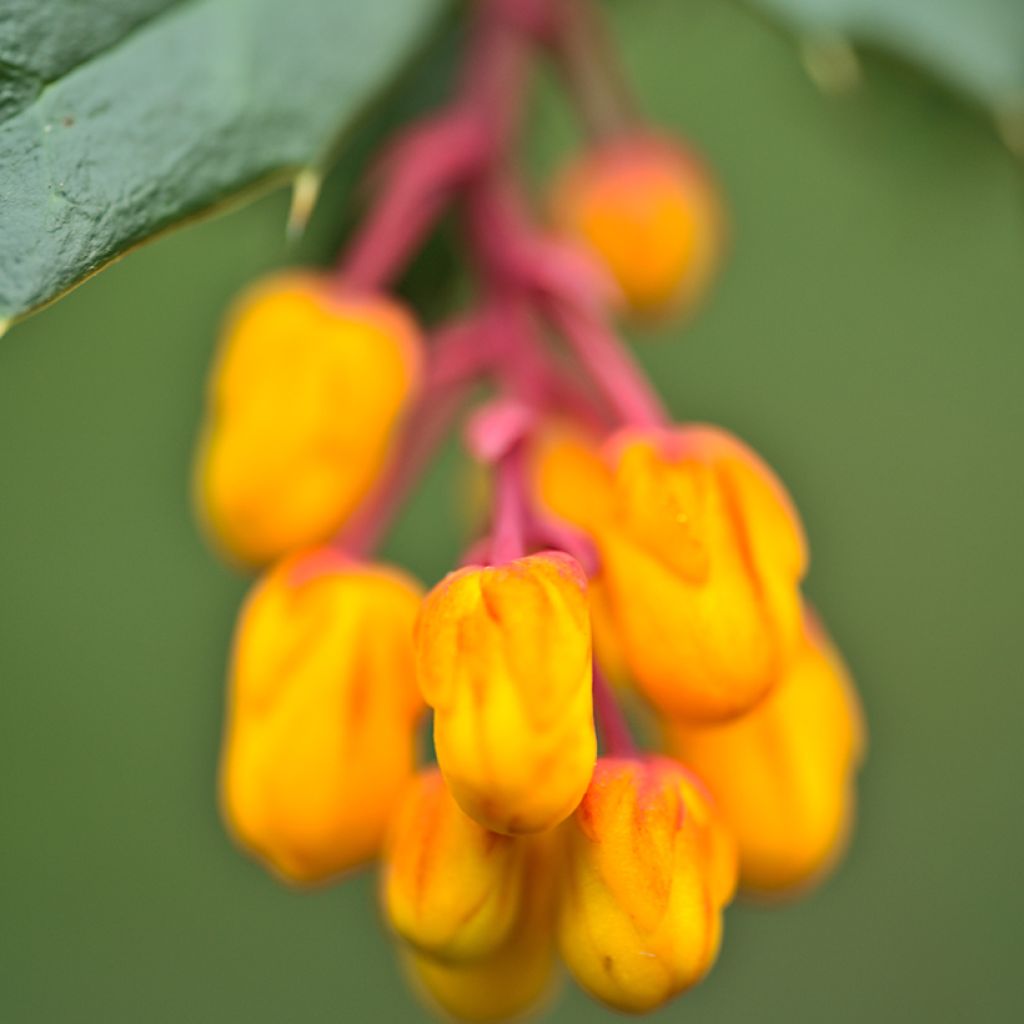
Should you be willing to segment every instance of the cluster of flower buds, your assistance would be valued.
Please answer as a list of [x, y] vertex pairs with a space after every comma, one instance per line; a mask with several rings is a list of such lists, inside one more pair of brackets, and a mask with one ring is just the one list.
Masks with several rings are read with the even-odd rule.
[[[849, 831], [864, 734], [855, 693], [838, 655], [799, 591], [808, 560], [802, 526], [783, 485], [750, 449], [718, 427], [673, 423], [609, 324], [615, 312], [647, 318], [691, 307], [708, 286], [722, 246], [722, 216], [712, 179], [683, 147], [640, 126], [613, 86], [608, 53], [585, 0], [477, 0], [464, 80], [450, 109], [404, 133], [384, 163], [378, 200], [333, 272], [282, 273], [245, 294], [228, 321], [211, 383], [196, 473], [197, 504], [211, 538], [232, 560], [263, 572], [241, 611], [232, 654], [221, 779], [223, 813], [236, 840], [291, 884], [317, 884], [379, 860], [381, 907], [416, 984], [438, 1007], [463, 1020], [500, 1020], [528, 1011], [552, 989], [559, 961], [594, 998], [622, 1011], [648, 1012], [702, 979], [715, 961], [733, 891], [776, 895], [802, 890], [837, 860]], [[427, 593], [403, 571], [372, 560], [378, 539], [439, 443], [462, 413], [466, 447], [489, 477], [489, 512], [461, 565]], [[597, 136], [553, 186], [550, 227], [536, 226], [509, 164], [524, 76], [533, 57], [546, 54], [564, 69]], [[460, 213], [476, 298], [460, 316], [425, 333], [388, 289], [438, 216], [449, 205]], [[646, 750], [635, 742], [622, 706], [647, 707]], [[425, 763], [418, 730], [430, 719], [436, 764]]]

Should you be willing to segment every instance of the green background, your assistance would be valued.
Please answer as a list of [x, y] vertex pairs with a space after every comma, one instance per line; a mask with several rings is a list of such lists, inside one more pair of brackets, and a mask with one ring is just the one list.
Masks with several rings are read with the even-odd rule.
[[[696, 141], [721, 176], [733, 220], [733, 250], [717, 290], [696, 321], [641, 346], [641, 355], [678, 416], [721, 422], [755, 444], [786, 478], [805, 516], [814, 554], [808, 589], [848, 656], [864, 695], [871, 732], [858, 828], [849, 858], [828, 885], [793, 907], [730, 909], [722, 958], [708, 981], [657, 1018], [725, 1022], [1024, 1020], [1020, 956], [1024, 935], [1020, 639], [1024, 592], [1022, 445], [1024, 438], [1024, 226], [1021, 171], [976, 113], [897, 64], [870, 57], [863, 89], [840, 100], [819, 95], [801, 70], [792, 43], [749, 15], [711, 0], [619, 4], [616, 32], [649, 113]], [[284, 890], [230, 846], [216, 817], [214, 784], [227, 640], [243, 585], [203, 547], [189, 514], [188, 479], [204, 374], [220, 313], [236, 289], [265, 269], [323, 251], [339, 202], [328, 198], [303, 249], [287, 249], [282, 228], [288, 197], [280, 193], [140, 251], [3, 339], [0, 359], [0, 1020], [12, 1022], [248, 1022], [410, 1021], [426, 1017], [405, 989], [375, 914], [370, 878], [303, 895]], [[458, 477], [450, 455], [405, 516], [388, 550], [431, 580], [458, 551]], [[545, 99], [536, 109], [535, 168], [572, 140], [564, 108]], [[567, 989], [550, 1019], [598, 1021], [613, 1017]]]

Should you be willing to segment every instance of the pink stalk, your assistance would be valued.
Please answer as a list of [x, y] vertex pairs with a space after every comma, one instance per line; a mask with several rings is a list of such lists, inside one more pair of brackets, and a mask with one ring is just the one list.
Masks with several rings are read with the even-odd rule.
[[543, 234], [531, 224], [522, 195], [507, 175], [494, 172], [477, 180], [465, 193], [466, 221], [470, 244], [489, 281], [517, 293], [522, 300], [534, 301], [539, 297], [553, 297], [601, 306], [615, 294], [615, 286], [605, 272], [579, 248]]
[[[484, 315], [447, 332], [448, 340], [432, 348], [427, 386], [408, 419], [397, 452], [381, 485], [338, 540], [350, 550], [366, 552], [374, 545], [455, 418], [469, 384], [487, 372], [495, 372], [503, 392], [536, 410], [564, 409], [573, 417], [602, 430], [608, 421], [588, 385], [592, 386], [620, 421], [648, 426], [664, 424], [666, 416], [655, 392], [597, 314], [607, 285], [578, 252], [543, 237], [529, 222], [517, 190], [502, 170], [519, 121], [529, 34], [541, 39], [558, 30], [558, 8], [546, 0], [487, 0], [479, 3], [460, 98], [452, 109], [415, 130], [392, 153], [389, 185], [338, 269], [339, 287], [382, 288], [395, 276], [452, 195], [458, 191], [465, 199], [469, 240], [491, 297]], [[578, 550], [593, 564], [584, 544], [571, 532], [530, 513], [522, 444], [515, 443], [497, 462], [494, 559], [517, 557], [526, 548], [528, 529]], [[563, 335], [586, 374], [587, 384], [570, 381], [550, 352], [542, 350], [531, 315], [539, 306]]]
[[522, 556], [526, 550], [526, 524], [525, 520], [526, 498], [524, 489], [521, 446], [516, 444], [497, 465], [495, 478], [494, 519], [491, 535], [490, 560], [495, 565], [505, 564]]
[[[573, 378], [549, 349], [544, 346], [532, 313], [530, 296], [524, 287], [517, 287], [514, 273], [511, 282], [502, 285], [503, 289], [489, 303], [489, 332], [494, 348], [494, 371], [503, 389], [541, 412], [574, 420], [598, 433], [608, 426], [607, 410], [584, 382]], [[492, 267], [492, 272], [500, 278], [500, 272]]]
[[442, 116], [420, 127], [397, 148], [390, 161], [390, 178], [381, 199], [373, 209], [349, 247], [336, 273], [341, 286], [369, 290], [383, 289], [400, 271], [413, 251], [433, 225], [458, 186], [486, 161], [491, 140], [489, 133], [475, 112], [458, 107], [454, 112]]
[[584, 0], [560, 0], [559, 17], [551, 19], [551, 24], [544, 38], [552, 52], [572, 98], [586, 127], [595, 138], [606, 138], [634, 130], [640, 119], [635, 101], [627, 85], [603, 24], [592, 4]]
[[609, 684], [595, 660], [593, 667], [593, 697], [596, 722], [607, 754], [616, 757], [630, 757], [636, 755], [636, 747], [627, 723]]
[[596, 386], [624, 424], [647, 427], [664, 427], [669, 421], [668, 415], [658, 395], [626, 349], [614, 336], [598, 314], [582, 305], [554, 300], [547, 304], [550, 317]]
[[514, 140], [525, 95], [524, 82], [528, 64], [527, 40], [522, 33], [525, 26], [509, 16], [516, 7], [522, 7], [526, 0], [477, 0], [468, 57], [460, 91], [466, 106], [476, 110], [482, 124], [490, 133], [491, 146], [486, 164], [480, 171], [493, 170], [507, 154]]
[[540, 42], [547, 42], [558, 28], [565, 0], [489, 0], [493, 8], [504, 23], [530, 36]]
[[497, 355], [486, 328], [485, 316], [481, 315], [472, 315], [459, 320], [450, 322], [435, 332], [428, 359], [427, 381], [423, 391], [428, 392], [456, 383], [468, 383], [477, 379], [492, 367]]
[[548, 375], [546, 405], [550, 413], [567, 417], [597, 435], [603, 434], [610, 426], [608, 409], [581, 382], [571, 378], [566, 374], [551, 370]]
[[522, 443], [532, 430], [535, 422], [535, 411], [529, 406], [511, 397], [492, 400], [474, 414], [467, 425], [466, 438], [470, 452], [481, 462], [491, 465], [497, 465], [512, 454], [514, 448]]
[[467, 220], [471, 243], [490, 277], [525, 298], [539, 299], [553, 324], [563, 336], [595, 386], [623, 423], [644, 426], [662, 426], [669, 420], [659, 397], [623, 345], [616, 339], [597, 310], [606, 287], [589, 262], [570, 249], [542, 238], [528, 224], [519, 200], [507, 181], [492, 178], [473, 185], [467, 196]]
[[391, 177], [383, 196], [365, 222], [337, 271], [340, 285], [376, 290], [387, 285], [397, 274], [457, 190], [477, 174], [494, 165], [510, 144], [522, 100], [521, 80], [525, 71], [526, 44], [505, 18], [514, 5], [492, 2], [479, 5], [459, 99], [450, 112], [426, 123], [403, 139], [393, 155]]

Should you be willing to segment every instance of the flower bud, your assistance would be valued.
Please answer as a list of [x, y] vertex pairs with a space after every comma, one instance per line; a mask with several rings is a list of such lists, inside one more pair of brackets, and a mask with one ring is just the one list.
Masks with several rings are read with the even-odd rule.
[[853, 777], [861, 758], [864, 739], [862, 718], [853, 685], [837, 652], [817, 624], [812, 624], [795, 658], [779, 685], [760, 704], [735, 721], [710, 725], [673, 723], [668, 732], [671, 752], [695, 770], [707, 784], [739, 845], [741, 884], [750, 892], [773, 894], [799, 888], [822, 876], [842, 852], [852, 819], [855, 800]]
[[606, 519], [612, 515], [612, 493], [609, 470], [602, 453], [602, 446], [598, 438], [575, 426], [558, 422], [548, 422], [532, 435], [529, 453], [531, 485], [539, 504], [556, 517], [582, 526]]
[[490, 954], [465, 962], [448, 962], [413, 950], [407, 956], [407, 962], [413, 976], [426, 997], [457, 1019], [472, 1022], [494, 1022], [520, 1016], [540, 1003], [553, 987], [555, 962], [552, 879], [552, 834], [511, 840], [528, 848], [527, 870], [513, 927], [504, 943]]
[[755, 454], [726, 432], [706, 426], [686, 426], [663, 431], [625, 429], [604, 445], [604, 479], [589, 470], [590, 491], [572, 498], [567, 488], [543, 487], [544, 472], [553, 473], [558, 463], [552, 459], [538, 473], [543, 493], [558, 497], [557, 513], [590, 534], [599, 550], [602, 570], [599, 581], [627, 663], [636, 685], [660, 711], [673, 716], [716, 721], [743, 713], [763, 698], [787, 664], [801, 635], [799, 583], [806, 569], [806, 553], [801, 524], [784, 489], [770, 470]]
[[417, 584], [396, 570], [351, 562], [326, 550], [295, 556], [277, 565], [257, 584], [245, 604], [236, 633], [230, 677], [229, 709], [222, 763], [222, 801], [227, 822], [239, 841], [289, 880], [314, 882], [375, 857], [395, 803], [413, 771], [416, 722], [423, 706], [415, 685], [412, 632], [421, 599]]
[[551, 828], [572, 812], [586, 788], [597, 752], [592, 713], [591, 637], [583, 570], [572, 557], [551, 551], [493, 567], [470, 566], [449, 575], [426, 597], [416, 630], [417, 677], [425, 700], [435, 709], [434, 738], [439, 766], [461, 809], [488, 829], [517, 835]]
[[438, 770], [422, 772], [406, 792], [390, 827], [382, 883], [382, 898], [387, 919], [399, 937], [419, 951], [442, 961], [479, 959], [495, 952], [509, 937], [519, 912], [527, 850], [526, 841], [488, 831], [466, 815], [453, 800]]
[[398, 420], [419, 380], [421, 343], [414, 323], [400, 307], [382, 296], [333, 295], [326, 282], [311, 274], [287, 274], [267, 280], [241, 297], [229, 320], [208, 389], [208, 415], [197, 463], [197, 499], [203, 518], [218, 542], [238, 561], [257, 566], [294, 550], [328, 540], [365, 496], [384, 465]]
[[589, 993], [615, 1009], [630, 1012], [651, 1011], [704, 977], [716, 958], [721, 934], [721, 909], [732, 897], [736, 874], [735, 847], [700, 786], [680, 766], [665, 758], [637, 759], [600, 758], [583, 801], [564, 829], [563, 873], [558, 927], [560, 952], [574, 978]]
[[555, 184], [552, 206], [557, 226], [592, 252], [617, 283], [627, 308], [638, 315], [651, 316], [694, 305], [707, 289], [720, 261], [724, 230], [720, 201], [713, 180], [694, 156], [675, 143], [661, 138], [629, 136], [601, 144], [573, 162]]

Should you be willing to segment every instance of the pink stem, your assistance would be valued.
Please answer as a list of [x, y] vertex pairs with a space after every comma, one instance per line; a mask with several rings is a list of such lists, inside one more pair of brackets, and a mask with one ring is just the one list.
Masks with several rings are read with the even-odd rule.
[[505, 295], [492, 302], [495, 343], [499, 351], [498, 368], [502, 372], [503, 386], [537, 408], [555, 416], [568, 417], [599, 432], [608, 427], [608, 411], [583, 381], [569, 376], [568, 367], [563, 368], [551, 350], [543, 345], [533, 318], [529, 291], [522, 283], [516, 288], [514, 272], [511, 282], [505, 286]]
[[526, 496], [524, 492], [523, 454], [521, 445], [516, 444], [497, 465], [495, 477], [494, 518], [491, 537], [490, 558], [492, 564], [504, 564], [523, 556], [526, 550]]
[[629, 757], [636, 754], [636, 746], [625, 718], [603, 673], [595, 662], [593, 666], [593, 697], [596, 721], [601, 735], [606, 753], [615, 757]]
[[489, 304], [490, 331], [496, 354], [494, 370], [497, 381], [504, 393], [515, 398], [537, 412], [550, 403], [552, 384], [551, 375], [552, 367], [546, 352], [540, 349], [535, 333], [531, 312], [524, 297], [517, 289], [506, 285], [500, 275], [495, 275], [501, 283], [494, 289], [495, 293]]
[[526, 43], [508, 22], [506, 5], [490, 1], [479, 4], [458, 101], [452, 111], [426, 123], [405, 138], [393, 156], [391, 179], [383, 196], [362, 227], [337, 272], [341, 285], [375, 290], [389, 284], [459, 187], [497, 162], [509, 146], [522, 101], [521, 81], [525, 71]]
[[363, 223], [336, 271], [340, 286], [371, 290], [383, 289], [400, 271], [411, 253], [430, 229], [457, 188], [486, 161], [491, 141], [490, 134], [476, 113], [467, 109], [458, 109], [423, 125], [403, 141], [392, 156], [389, 180], [380, 200]]
[[[655, 392], [598, 315], [603, 284], [575, 252], [547, 241], [530, 226], [517, 191], [501, 171], [519, 121], [528, 52], [525, 35], [557, 31], [544, 9], [548, 0], [535, 0], [528, 11], [519, 0], [479, 0], [460, 99], [453, 109], [409, 134], [393, 154], [389, 187], [367, 220], [337, 272], [339, 287], [382, 288], [393, 278], [456, 190], [465, 196], [470, 245], [482, 267], [486, 286], [492, 293], [485, 330], [463, 324], [471, 343], [436, 345], [431, 357], [430, 382], [407, 422], [397, 454], [378, 489], [338, 539], [351, 550], [368, 551], [375, 544], [459, 411], [467, 384], [489, 370], [499, 369], [502, 389], [535, 408], [563, 407], [586, 422], [604, 427], [605, 415], [587, 389], [568, 381], [550, 352], [542, 351], [532, 331], [531, 308], [539, 304], [563, 335], [598, 393], [621, 421], [648, 426], [665, 424], [666, 415]], [[520, 556], [526, 547], [530, 510], [522, 444], [515, 444], [498, 463], [492, 558], [499, 561]], [[587, 554], [570, 532], [535, 516], [535, 530]]]
[[435, 340], [431, 346], [426, 391], [442, 388], [449, 384], [471, 382], [490, 369], [498, 355], [486, 328], [486, 318], [482, 315], [474, 315], [447, 324], [435, 333]]
[[647, 427], [663, 427], [670, 421], [660, 398], [624, 346], [617, 340], [599, 315], [580, 304], [556, 300], [547, 302], [549, 316], [599, 390], [624, 424]]
[[640, 119], [636, 103], [627, 85], [604, 25], [590, 0], [561, 0], [558, 17], [552, 19], [545, 37], [585, 125], [594, 138], [605, 138], [634, 130]]
[[610, 426], [609, 413], [605, 405], [580, 382], [571, 378], [548, 360], [539, 359], [539, 364], [543, 364], [545, 368], [544, 406], [550, 414], [568, 418], [598, 435], [602, 434]]
[[504, 397], [489, 401], [472, 415], [467, 424], [465, 433], [467, 445], [472, 455], [478, 460], [489, 465], [497, 465], [518, 445], [527, 437], [533, 428], [535, 420], [535, 409], [513, 397]]
[[490, 280], [499, 282], [508, 291], [539, 301], [578, 359], [596, 387], [623, 423], [645, 426], [664, 426], [669, 419], [659, 397], [623, 345], [616, 339], [598, 311], [600, 286], [586, 265], [574, 260], [574, 254], [539, 238], [526, 221], [518, 197], [507, 181], [490, 177], [471, 185], [466, 198], [467, 220], [471, 242]]
[[363, 224], [336, 271], [341, 286], [372, 290], [384, 288], [397, 274], [458, 189], [499, 162], [511, 144], [520, 113], [528, 51], [523, 33], [534, 30], [543, 12], [544, 0], [532, 0], [532, 6], [521, 0], [488, 0], [478, 3], [459, 98], [451, 110], [407, 133], [391, 155], [389, 179], [383, 195]]
[[565, 0], [489, 0], [498, 17], [508, 26], [528, 35], [540, 42], [548, 42], [554, 32], [558, 29]]
[[476, 12], [461, 91], [465, 104], [476, 110], [482, 124], [489, 133], [491, 145], [485, 165], [480, 168], [481, 172], [493, 170], [507, 154], [513, 142], [525, 97], [524, 81], [528, 65], [528, 46], [519, 26], [509, 15], [514, 6], [522, 4], [524, 0], [476, 0]]

